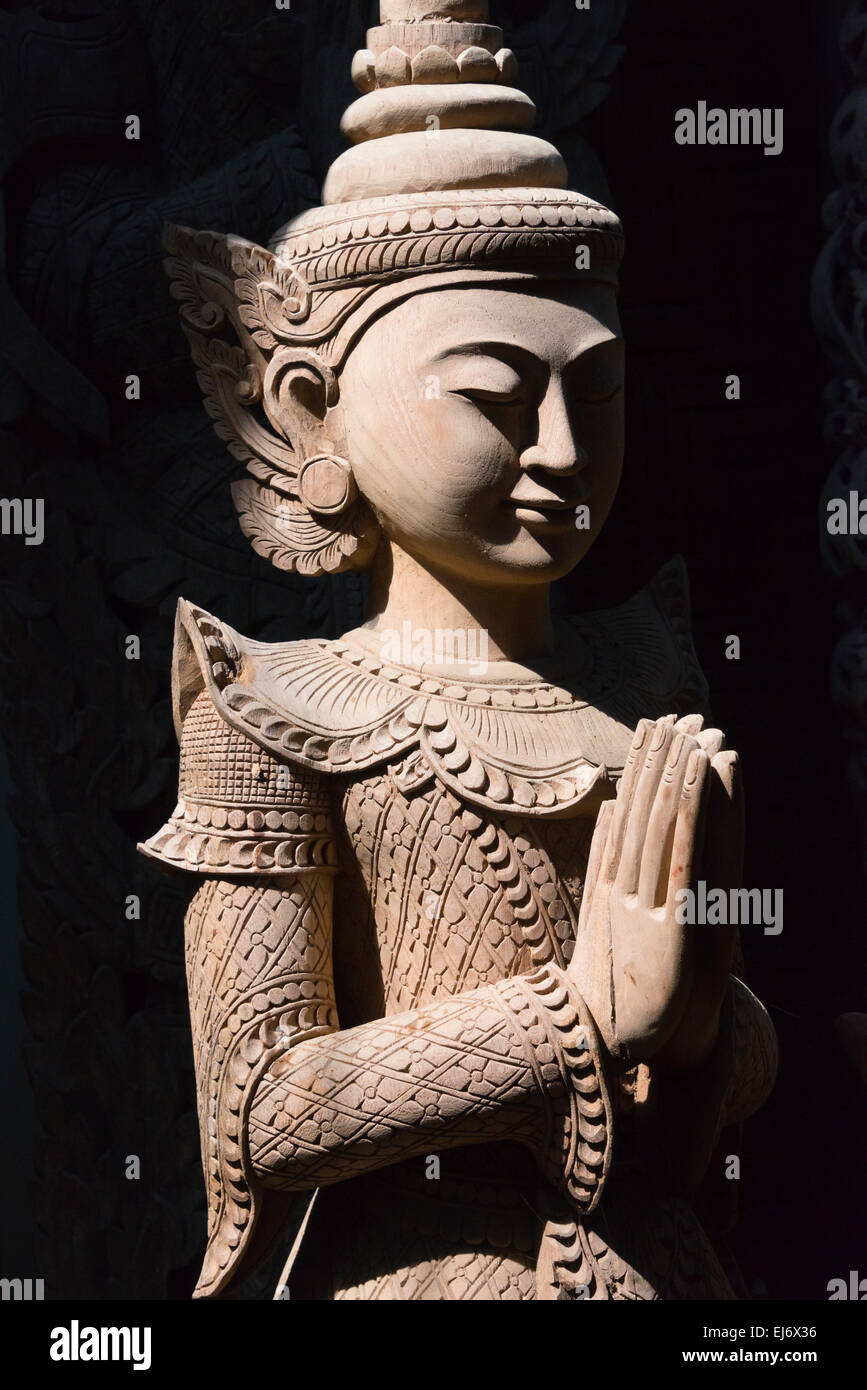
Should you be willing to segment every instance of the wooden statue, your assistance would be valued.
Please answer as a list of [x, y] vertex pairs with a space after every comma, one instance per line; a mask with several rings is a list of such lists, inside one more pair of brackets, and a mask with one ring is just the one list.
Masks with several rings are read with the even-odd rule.
[[742, 802], [737, 758], [703, 721], [707, 691], [691, 645], [685, 577], [677, 561], [623, 607], [559, 622], [550, 615], [549, 586], [579, 563], [603, 525], [619, 484], [623, 449], [623, 346], [615, 299], [622, 230], [611, 211], [566, 188], [566, 168], [555, 148], [527, 133], [535, 108], [513, 85], [517, 66], [481, 0], [387, 0], [352, 73], [362, 93], [342, 122], [352, 147], [332, 165], [321, 206], [280, 229], [268, 250], [230, 236], [170, 227], [168, 268], [208, 408], [220, 436], [251, 476], [232, 488], [245, 534], [278, 568], [312, 574], [370, 570], [369, 620], [340, 639], [262, 644], [182, 601], [172, 682], [181, 758], [179, 806], [143, 851], [197, 882], [186, 922], [188, 974], [210, 1225], [198, 1296], [215, 1298], [255, 1270], [318, 1188], [289, 1278], [292, 1299], [731, 1298], [731, 1289], [694, 1211], [705, 1174], [724, 1190], [719, 1134], [762, 1104], [776, 1069], [774, 1033], [758, 1000], [731, 974], [732, 928], [681, 924], [683, 894], [701, 881], [730, 892], [741, 882]]

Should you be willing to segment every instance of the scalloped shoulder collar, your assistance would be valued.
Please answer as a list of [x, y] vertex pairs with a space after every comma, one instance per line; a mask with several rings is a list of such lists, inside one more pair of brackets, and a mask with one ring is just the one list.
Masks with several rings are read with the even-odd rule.
[[688, 584], [684, 564], [680, 558], [665, 566], [646, 588], [620, 607], [570, 619], [563, 648], [552, 661], [531, 671], [507, 667], [507, 674], [465, 684], [380, 661], [358, 642], [320, 639], [271, 644], [249, 640], [203, 610], [180, 600], [173, 676], [177, 732], [194, 697], [204, 684], [225, 721], [274, 755], [324, 773], [353, 775], [387, 762], [403, 792], [418, 791], [436, 777], [465, 800], [490, 809], [543, 817], [574, 816], [584, 804], [608, 795], [625, 762], [635, 726], [641, 718], [707, 711], [707, 689], [690, 636]]

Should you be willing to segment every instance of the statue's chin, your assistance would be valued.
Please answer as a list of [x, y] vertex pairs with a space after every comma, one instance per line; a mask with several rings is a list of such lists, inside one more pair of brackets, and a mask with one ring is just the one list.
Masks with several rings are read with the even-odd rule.
[[474, 552], [462, 557], [452, 552], [442, 565], [418, 554], [414, 557], [427, 568], [432, 568], [448, 586], [450, 578], [472, 582], [482, 586], [507, 590], [552, 583], [570, 573], [584, 557], [593, 541], [586, 537], [576, 544], [575, 535], [547, 539], [525, 532], [506, 546], [496, 546], [481, 554]]
[[573, 523], [564, 529], [535, 525], [522, 525], [516, 537], [505, 546], [493, 548], [485, 558], [493, 581], [504, 584], [553, 582], [569, 573], [587, 554], [596, 536], [577, 532]]

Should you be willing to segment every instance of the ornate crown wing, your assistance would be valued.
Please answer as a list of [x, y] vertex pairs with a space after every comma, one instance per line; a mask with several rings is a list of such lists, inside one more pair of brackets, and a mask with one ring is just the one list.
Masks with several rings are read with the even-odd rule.
[[[370, 514], [361, 498], [335, 523], [314, 517], [298, 496], [298, 475], [302, 462], [291, 443], [268, 420], [261, 408], [267, 373], [309, 364], [314, 354], [298, 342], [299, 330], [310, 312], [310, 290], [289, 266], [281, 264], [271, 252], [242, 238], [168, 224], [165, 231], [166, 267], [173, 297], [179, 301], [181, 323], [191, 349], [206, 408], [219, 438], [253, 477], [233, 483], [232, 492], [241, 527], [256, 552], [280, 569], [310, 575], [339, 572], [364, 563], [374, 542]], [[330, 405], [337, 396], [332, 378]]]

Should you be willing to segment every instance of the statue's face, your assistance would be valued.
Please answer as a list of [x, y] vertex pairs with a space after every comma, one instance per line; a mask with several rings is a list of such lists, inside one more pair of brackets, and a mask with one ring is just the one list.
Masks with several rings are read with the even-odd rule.
[[371, 324], [341, 371], [339, 412], [349, 458], [360, 490], [374, 509], [386, 534], [427, 567], [443, 575], [504, 587], [550, 581], [567, 573], [586, 553], [607, 518], [621, 477], [623, 447], [623, 345], [613, 290], [600, 285], [558, 285], [526, 291], [471, 286], [416, 294]]

